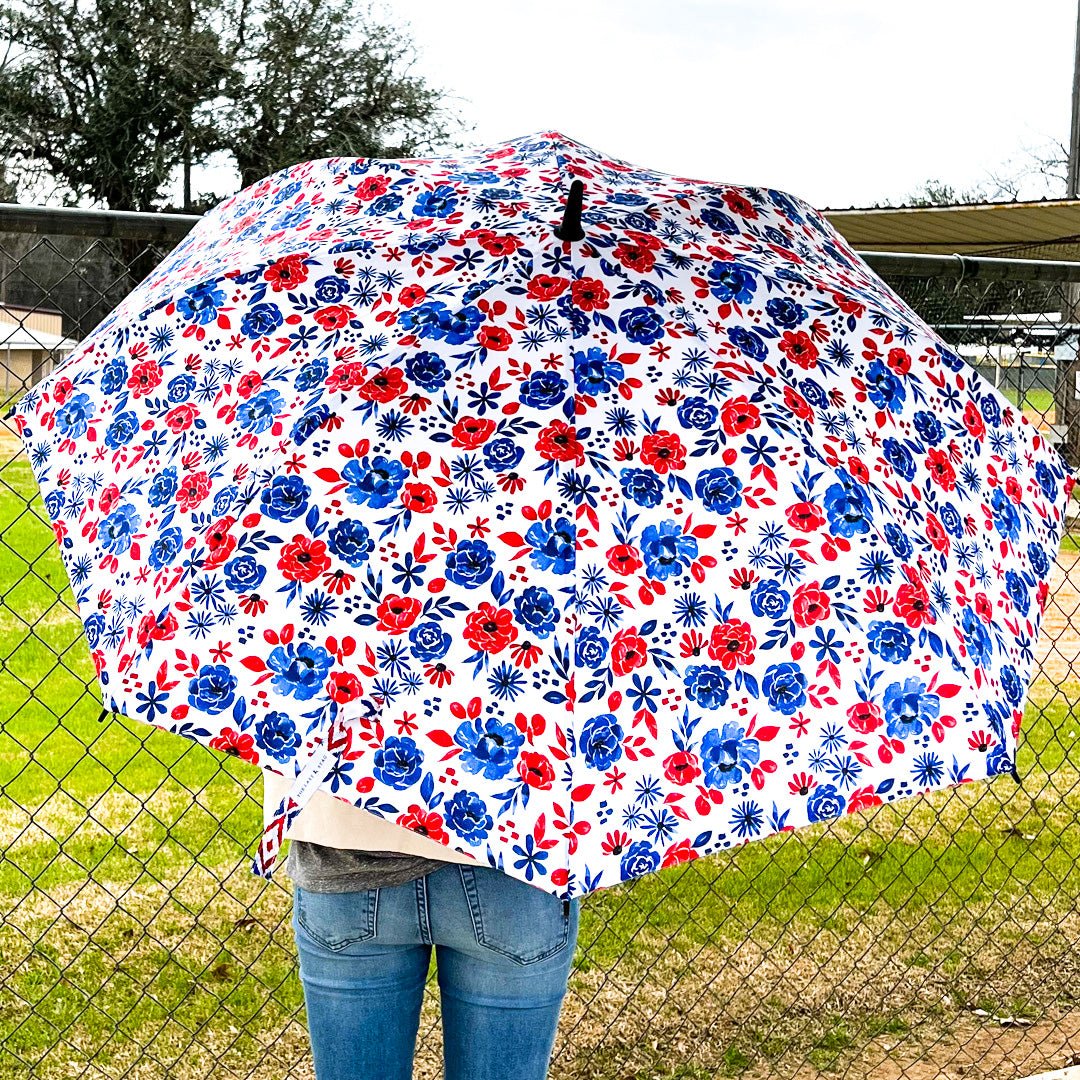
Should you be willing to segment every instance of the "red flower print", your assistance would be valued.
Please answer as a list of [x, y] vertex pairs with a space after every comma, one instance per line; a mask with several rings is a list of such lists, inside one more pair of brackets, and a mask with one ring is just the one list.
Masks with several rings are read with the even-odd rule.
[[816, 366], [819, 353], [817, 348], [810, 336], [804, 331], [793, 332], [787, 330], [779, 343], [779, 348], [791, 362], [804, 369], [808, 369]]
[[[367, 376], [368, 367], [361, 362], [351, 361], [338, 364], [332, 369], [325, 382], [326, 389], [332, 392], [354, 389], [363, 385]], [[383, 400], [368, 395], [367, 400]], [[392, 371], [398, 369], [386, 369]]]
[[457, 421], [451, 430], [452, 436], [451, 445], [466, 449], [474, 449], [487, 441], [498, 427], [493, 419], [464, 416]]
[[260, 757], [260, 753], [256, 746], [254, 737], [250, 732], [242, 734], [232, 727], [224, 729], [207, 743], [209, 748], [234, 756], [253, 764], [258, 764]]
[[811, 626], [817, 622], [826, 620], [830, 617], [831, 605], [830, 596], [819, 588], [818, 581], [803, 584], [795, 590], [792, 602], [792, 612], [794, 620], [798, 626], [803, 627]]
[[377, 372], [360, 387], [358, 392], [360, 397], [369, 400], [386, 403], [406, 392], [409, 388], [401, 368], [395, 367], [387, 367]]
[[884, 722], [880, 707], [875, 703], [861, 700], [847, 709], [847, 724], [856, 731], [863, 734], [869, 734], [881, 727]]
[[354, 192], [357, 198], [364, 201], [370, 201], [384, 194], [389, 190], [390, 179], [387, 175], [365, 176], [356, 186]]
[[560, 295], [570, 283], [569, 279], [545, 274], [538, 274], [531, 279], [528, 285], [527, 297], [536, 300], [551, 300]]
[[926, 467], [930, 476], [943, 490], [950, 491], [955, 489], [956, 474], [947, 454], [935, 446], [928, 450], [926, 461]]
[[679, 785], [693, 784], [702, 773], [698, 758], [695, 754], [685, 751], [679, 751], [666, 757], [663, 762], [665, 779]]
[[392, 594], [388, 594], [378, 606], [376, 613], [378, 617], [377, 628], [393, 634], [399, 634], [410, 628], [421, 613], [422, 605], [415, 597]]
[[534, 751], [523, 751], [518, 755], [517, 766], [517, 772], [520, 777], [528, 786], [541, 790], [547, 790], [552, 787], [555, 777], [554, 769], [546, 756]]
[[503, 328], [492, 326], [482, 326], [477, 336], [478, 344], [482, 347], [494, 351], [505, 351], [510, 348], [513, 341], [511, 334]]
[[362, 694], [362, 688], [359, 680], [353, 673], [335, 669], [330, 672], [327, 689], [331, 699], [339, 704], [346, 704], [357, 700]]
[[656, 260], [654, 250], [642, 244], [631, 241], [623, 241], [616, 246], [613, 253], [615, 257], [626, 267], [638, 273], [647, 274], [653, 269]]
[[578, 442], [576, 428], [559, 419], [555, 419], [539, 432], [536, 441], [536, 449], [545, 460], [571, 461], [581, 465], [584, 461], [584, 447]]
[[846, 809], [848, 814], [882, 805], [882, 798], [875, 793], [874, 786], [870, 785], [854, 791], [850, 795]]
[[328, 332], [341, 329], [349, 324], [351, 319], [355, 317], [355, 310], [347, 304], [334, 304], [319, 309], [314, 312], [313, 317], [323, 330]]
[[664, 474], [670, 469], [684, 469], [686, 448], [677, 434], [661, 430], [645, 435], [642, 440], [641, 459], [643, 463], [652, 467], [657, 473]]
[[729, 437], [737, 436], [760, 426], [760, 411], [757, 406], [751, 403], [745, 395], [740, 395], [734, 398], [727, 399], [721, 407], [720, 412], [721, 423], [724, 431]]
[[618, 676], [623, 676], [644, 665], [648, 658], [648, 644], [633, 627], [618, 631], [613, 637], [611, 644], [611, 663], [613, 672]]
[[511, 610], [507, 608], [498, 608], [486, 601], [466, 617], [463, 635], [470, 646], [479, 652], [494, 654], [503, 650], [506, 646], [517, 638], [519, 632]]
[[786, 408], [796, 416], [801, 419], [809, 420], [813, 418], [813, 412], [804, 398], [789, 386], [784, 386], [784, 403]]
[[788, 784], [789, 790], [792, 794], [805, 796], [818, 784], [812, 774], [801, 772], [794, 774]]
[[212, 569], [223, 564], [233, 553], [237, 544], [236, 536], [230, 531], [236, 520], [235, 516], [226, 516], [213, 524], [207, 531], [205, 535], [205, 541], [210, 553], [203, 559], [202, 566], [204, 570]]
[[930, 612], [928, 595], [925, 588], [918, 579], [914, 569], [904, 564], [903, 570], [910, 580], [900, 585], [897, 591], [897, 597], [893, 605], [893, 613], [904, 620], [909, 627], [914, 629], [926, 624], [932, 624], [934, 620]]
[[584, 277], [574, 281], [571, 286], [571, 295], [574, 306], [585, 312], [590, 312], [594, 310], [601, 310], [609, 306], [610, 294], [603, 282], [598, 279]]
[[708, 646], [708, 654], [711, 659], [718, 660], [724, 669], [733, 670], [739, 665], [746, 665], [752, 662], [754, 649], [757, 643], [750, 624], [736, 617], [712, 629]]
[[206, 470], [187, 474], [180, 480], [175, 497], [176, 504], [181, 511], [188, 511], [196, 509], [206, 498], [209, 494], [211, 489], [211, 483]]
[[691, 846], [691, 841], [688, 837], [667, 848], [661, 863], [661, 867], [666, 868], [694, 860], [700, 857], [699, 853]]
[[963, 422], [970, 435], [976, 439], [984, 438], [986, 431], [985, 424], [978, 406], [970, 400], [965, 405], [963, 416]]
[[624, 544], [619, 544], [610, 548], [606, 553], [608, 567], [614, 572], [624, 576], [632, 574], [639, 570], [643, 564], [643, 560], [639, 553], [634, 547]]
[[53, 388], [53, 399], [56, 405], [63, 405], [67, 400], [73, 389], [73, 384], [70, 378], [66, 376], [59, 376]]
[[910, 356], [907, 351], [902, 348], [895, 347], [890, 349], [887, 355], [887, 365], [898, 375], [905, 375], [909, 373], [911, 366], [911, 361]]
[[145, 649], [152, 640], [169, 640], [175, 636], [179, 625], [175, 615], [170, 611], [159, 622], [153, 614], [147, 614], [140, 620], [136, 634], [136, 641], [140, 649]]
[[450, 839], [443, 826], [444, 822], [442, 815], [434, 811], [430, 811], [416, 803], [409, 807], [408, 813], [400, 815], [396, 820], [396, 824], [418, 834], [429, 838], [445, 845], [449, 844]]
[[199, 416], [199, 409], [190, 402], [177, 406], [170, 410], [164, 417], [165, 424], [173, 434], [178, 434], [189, 429]]
[[246, 400], [250, 397], [250, 395], [261, 388], [263, 384], [263, 380], [261, 376], [258, 372], [247, 372], [237, 382], [236, 389], [237, 395]]
[[263, 278], [269, 282], [273, 291], [278, 292], [292, 289], [304, 283], [308, 277], [308, 270], [304, 263], [308, 255], [300, 253], [292, 253], [271, 263], [263, 273]]
[[869, 470], [861, 458], [852, 455], [848, 461], [848, 469], [854, 479], [864, 484], [868, 483], [870, 478]]
[[501, 235], [489, 229], [468, 230], [464, 237], [469, 238], [475, 237], [482, 248], [490, 255], [495, 258], [501, 258], [514, 254], [522, 245], [522, 241], [517, 237], [510, 235]]
[[820, 528], [826, 522], [826, 516], [821, 507], [814, 503], [803, 501], [789, 506], [786, 511], [786, 518], [789, 524], [794, 528], [807, 533], [813, 532]]
[[950, 551], [951, 544], [950, 538], [936, 514], [927, 512], [925, 523], [925, 534], [935, 549], [946, 554]]
[[437, 497], [433, 489], [428, 484], [420, 482], [408, 482], [402, 487], [401, 502], [411, 511], [417, 513], [431, 513], [437, 503]]
[[400, 304], [406, 308], [410, 308], [424, 299], [426, 295], [426, 290], [419, 285], [415, 284], [406, 286], [400, 290], [398, 299]]
[[730, 210], [739, 215], [750, 220], [754, 220], [759, 216], [758, 212], [750, 201], [738, 192], [732, 189], [726, 189], [721, 197]]
[[314, 580], [328, 569], [331, 563], [325, 541], [301, 534], [296, 534], [292, 540], [281, 547], [277, 566], [286, 580], [308, 583]]
[[126, 385], [131, 391], [134, 398], [145, 396], [159, 385], [162, 379], [162, 371], [159, 362], [151, 359], [133, 365]]
[[103, 489], [99, 497], [98, 506], [100, 512], [103, 516], [109, 514], [119, 500], [120, 494], [119, 487], [115, 484], [110, 484]]

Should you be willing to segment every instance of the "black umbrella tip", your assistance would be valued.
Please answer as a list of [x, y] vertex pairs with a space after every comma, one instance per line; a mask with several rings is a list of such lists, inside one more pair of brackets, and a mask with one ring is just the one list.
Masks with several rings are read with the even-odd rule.
[[584, 184], [580, 179], [575, 179], [571, 184], [561, 224], [554, 229], [554, 234], [560, 239], [566, 241], [577, 241], [583, 239], [585, 235], [581, 222], [583, 202]]
[[12, 418], [15, 414], [16, 410], [15, 406], [13, 406], [4, 414], [3, 419], [8, 420]]

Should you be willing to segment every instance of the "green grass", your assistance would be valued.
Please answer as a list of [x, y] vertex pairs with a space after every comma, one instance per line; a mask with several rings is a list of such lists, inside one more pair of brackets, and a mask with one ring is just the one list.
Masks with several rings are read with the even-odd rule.
[[[24, 458], [0, 469], [0, 676], [0, 904], [0, 1077], [25, 1076], [27, 1060], [40, 1080], [72, 1075], [74, 1062], [93, 1061], [107, 1076], [123, 1070], [151, 1049], [170, 1077], [198, 1076], [216, 1056], [239, 1070], [266, 1059], [265, 1077], [286, 1075], [282, 1059], [299, 1059], [306, 1047], [286, 888], [253, 878], [247, 865], [261, 821], [258, 772], [242, 762], [120, 716], [100, 723], [93, 669], [62, 565]], [[935, 1006], [942, 1029], [975, 1006], [993, 1015], [1027, 1015], [1053, 993], [1053, 981], [995, 968], [985, 954], [986, 940], [1020, 958], [1053, 941], [1080, 904], [1080, 726], [1071, 709], [1077, 687], [1033, 689], [1020, 758], [1023, 788], [1003, 777], [749, 845], [594, 894], [585, 901], [571, 990], [587, 1000], [614, 970], [640, 995], [655, 986], [658, 1013], [644, 1021], [597, 1000], [564, 1061], [560, 1076], [658, 1076], [656, 1061], [679, 1061], [679, 1023], [709, 1025], [710, 1039], [688, 1038], [694, 1055], [667, 1076], [739, 1075], [764, 1063], [807, 1059], [820, 1069], [831, 1069], [877, 1038], [905, 1039], [919, 1025], [909, 1006], [828, 981], [842, 968], [833, 953], [858, 928], [873, 929], [852, 972], [888, 967], [916, 987], [932, 984], [955, 1005]], [[793, 965], [790, 981], [750, 983], [734, 962], [754, 947]], [[703, 1019], [693, 1012], [705, 969], [724, 992]], [[812, 1008], [801, 969], [821, 974]], [[439, 1055], [437, 1031], [426, 1042]]]

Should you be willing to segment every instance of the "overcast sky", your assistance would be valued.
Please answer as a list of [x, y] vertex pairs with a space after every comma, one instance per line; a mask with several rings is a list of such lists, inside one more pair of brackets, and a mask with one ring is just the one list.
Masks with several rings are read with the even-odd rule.
[[[1068, 139], [1077, 0], [651, 0], [503, 0], [385, 0], [384, 10], [409, 27], [421, 55], [415, 71], [453, 94], [478, 146], [550, 128], [617, 157], [698, 179], [776, 187], [800, 195], [821, 209], [898, 200], [932, 176], [960, 188], [976, 186], [995, 170], [1016, 171], [1030, 162], [1023, 151]], [[1022, 195], [1038, 197], [1047, 192], [1031, 180]]]

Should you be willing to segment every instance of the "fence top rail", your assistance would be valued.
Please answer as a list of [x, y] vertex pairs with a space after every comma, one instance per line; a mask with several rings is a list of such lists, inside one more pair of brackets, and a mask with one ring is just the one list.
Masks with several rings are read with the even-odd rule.
[[[17, 233], [71, 235], [155, 241], [180, 241], [199, 219], [201, 215], [39, 206], [0, 202], [0, 232]], [[859, 251], [859, 255], [878, 273], [907, 276], [994, 280], [1080, 282], [1080, 262], [895, 252]]]
[[1055, 260], [1012, 259], [954, 254], [950, 255], [872, 251], [858, 251], [859, 255], [878, 273], [905, 276], [957, 278], [961, 280], [978, 279], [984, 281], [1025, 281], [1080, 282], [1080, 262]]
[[199, 219], [201, 215], [36, 206], [0, 202], [0, 232], [17, 233], [90, 236], [101, 238], [119, 238], [152, 241], [177, 241], [183, 238]]

